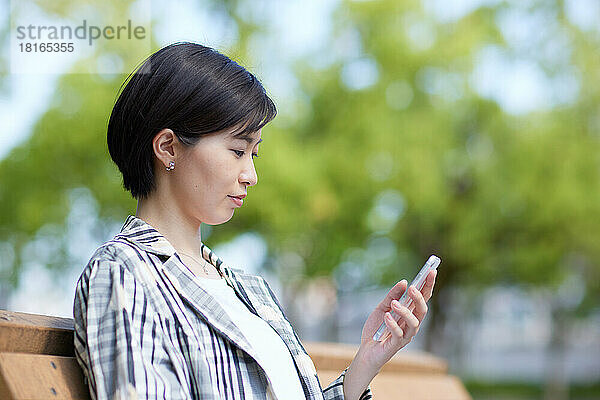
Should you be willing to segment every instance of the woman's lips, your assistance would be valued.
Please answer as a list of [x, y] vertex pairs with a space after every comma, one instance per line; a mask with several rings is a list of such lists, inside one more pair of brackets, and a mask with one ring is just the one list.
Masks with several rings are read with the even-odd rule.
[[241, 207], [243, 204], [243, 198], [231, 196], [228, 196], [234, 203], [237, 207]]

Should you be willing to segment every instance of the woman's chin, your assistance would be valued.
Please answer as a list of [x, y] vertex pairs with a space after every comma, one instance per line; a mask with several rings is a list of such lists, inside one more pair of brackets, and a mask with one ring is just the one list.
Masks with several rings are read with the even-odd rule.
[[206, 221], [203, 221], [204, 224], [213, 226], [223, 224], [229, 221], [233, 217], [234, 213], [234, 209], [232, 209], [230, 214], [226, 216], [224, 216], [216, 217]]

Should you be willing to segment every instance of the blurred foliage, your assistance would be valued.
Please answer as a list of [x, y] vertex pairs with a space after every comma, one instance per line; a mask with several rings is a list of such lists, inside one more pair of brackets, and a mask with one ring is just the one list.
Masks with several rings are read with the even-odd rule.
[[[505, 382], [465, 381], [465, 385], [470, 395], [475, 399], [488, 400], [519, 400], [544, 399], [544, 393], [543, 388], [538, 385], [520, 382]], [[569, 386], [568, 395], [570, 400], [592, 400], [597, 399], [600, 392], [600, 385], [596, 384], [573, 384]]]
[[[334, 30], [324, 51], [292, 65], [301, 88], [292, 122], [281, 119], [264, 128], [261, 156], [256, 162], [261, 184], [251, 189], [245, 205], [229, 223], [210, 229], [209, 245], [213, 246], [247, 230], [257, 232], [269, 243], [270, 265], [282, 275], [284, 283], [296, 276], [334, 275], [349, 290], [366, 285], [389, 285], [412, 274], [431, 252], [442, 257], [439, 286], [456, 284], [483, 285], [502, 283], [558, 287], [573, 273], [583, 279], [585, 295], [579, 307], [581, 312], [597, 304], [600, 280], [600, 151], [598, 37], [581, 31], [564, 17], [561, 2], [538, 1], [519, 6], [506, 2], [480, 8], [453, 22], [440, 22], [424, 11], [419, 1], [382, 0], [375, 2], [343, 2], [334, 14]], [[135, 213], [135, 203], [122, 189], [120, 176], [108, 156], [105, 139], [107, 120], [124, 76], [68, 74], [61, 78], [54, 99], [36, 125], [30, 139], [13, 150], [0, 164], [0, 242], [9, 243], [16, 257], [4, 259], [2, 281], [18, 283], [22, 249], [47, 224], [57, 226], [58, 237], [68, 215], [70, 189], [88, 187], [98, 203], [101, 220], [122, 221], [127, 213]], [[509, 115], [495, 102], [475, 93], [470, 83], [479, 50], [490, 44], [513, 52], [497, 25], [498, 14], [510, 12], [511, 7], [526, 7], [528, 12], [546, 11], [569, 41], [570, 51], [563, 61], [579, 70], [580, 88], [576, 101], [523, 115]], [[225, 12], [239, 25], [240, 40], [226, 53], [243, 63], [255, 61], [248, 45], [256, 34], [273, 32], [247, 16], [238, 1], [209, 4]], [[356, 60], [375, 67], [376, 81], [362, 88], [350, 88], [343, 78]], [[434, 40], [429, 47], [413, 43], [408, 27], [417, 22], [433, 32]], [[359, 54], [344, 55], [347, 36], [358, 38]], [[284, 262], [289, 254], [297, 254], [302, 262], [294, 273]], [[549, 75], [560, 73], [561, 65], [542, 64]], [[124, 63], [132, 68], [141, 60], [122, 55]], [[59, 256], [47, 265], [58, 268], [68, 262]], [[319, 57], [333, 60], [325, 66], [314, 66]]]

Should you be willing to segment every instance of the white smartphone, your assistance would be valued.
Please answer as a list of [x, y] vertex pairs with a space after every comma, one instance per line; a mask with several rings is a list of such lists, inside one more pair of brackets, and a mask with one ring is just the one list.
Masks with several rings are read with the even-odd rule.
[[[408, 295], [408, 288], [411, 286], [415, 286], [417, 290], [421, 290], [426, 282], [426, 278], [430, 271], [436, 270], [441, 262], [440, 258], [434, 255], [431, 255], [419, 272], [408, 286], [407, 289], [399, 299], [400, 304], [409, 308], [412, 304], [413, 300]], [[390, 334], [384, 321], [373, 337], [373, 340], [377, 341], [381, 340], [382, 341], [386, 339]], [[390, 313], [397, 323], [400, 318], [391, 310]]]

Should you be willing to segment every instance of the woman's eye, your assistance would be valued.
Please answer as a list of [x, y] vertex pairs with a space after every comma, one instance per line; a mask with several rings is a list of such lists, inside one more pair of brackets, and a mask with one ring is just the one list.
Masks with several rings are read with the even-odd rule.
[[[239, 158], [244, 156], [245, 155], [245, 151], [236, 150], [232, 150], [236, 155]], [[259, 157], [257, 153], [253, 153], [252, 156], [254, 158], [255, 158]]]

